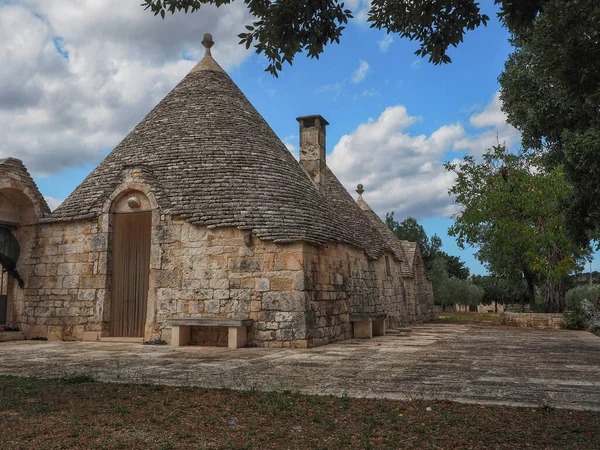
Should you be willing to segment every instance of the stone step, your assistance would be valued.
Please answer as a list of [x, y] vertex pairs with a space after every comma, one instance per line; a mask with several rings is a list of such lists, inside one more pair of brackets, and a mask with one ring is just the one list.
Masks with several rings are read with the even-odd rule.
[[11, 341], [24, 340], [25, 338], [25, 333], [21, 331], [0, 331], [0, 342], [6, 342]]
[[412, 332], [412, 329], [407, 327], [402, 327], [404, 328], [395, 328], [386, 330], [386, 334], [395, 335], [407, 334]]
[[143, 344], [144, 340], [143, 338], [139, 337], [102, 337], [98, 340], [101, 342], [118, 343], [128, 343]]

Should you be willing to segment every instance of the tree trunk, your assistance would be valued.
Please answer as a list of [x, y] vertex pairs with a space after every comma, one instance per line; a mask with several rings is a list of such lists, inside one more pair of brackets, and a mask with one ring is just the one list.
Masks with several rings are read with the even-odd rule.
[[535, 303], [535, 275], [534, 273], [529, 271], [529, 270], [524, 269], [523, 272], [524, 277], [526, 281], [527, 287], [527, 295], [530, 305], [534, 305]]
[[545, 297], [544, 299], [546, 307], [547, 312], [563, 312], [565, 307], [565, 283], [563, 278], [557, 281], [553, 281], [550, 277], [547, 277], [545, 283]]
[[[554, 280], [549, 276], [547, 276], [545, 282], [545, 292], [544, 299], [547, 312], [563, 312], [565, 307], [565, 287], [564, 276], [558, 280]], [[549, 257], [552, 270], [555, 270], [559, 263], [563, 259], [562, 249], [557, 245], [553, 245], [552, 252]]]

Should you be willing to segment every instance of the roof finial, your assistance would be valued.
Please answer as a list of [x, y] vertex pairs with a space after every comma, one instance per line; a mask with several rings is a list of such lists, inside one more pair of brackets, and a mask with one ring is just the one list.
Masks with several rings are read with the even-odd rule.
[[357, 187], [356, 191], [361, 197], [364, 192], [363, 186], [362, 184], [358, 184]]
[[203, 38], [202, 43], [206, 50], [205, 51], [205, 56], [212, 56], [211, 53], [211, 48], [214, 44], [214, 42], [211, 34], [210, 33], [206, 33]]

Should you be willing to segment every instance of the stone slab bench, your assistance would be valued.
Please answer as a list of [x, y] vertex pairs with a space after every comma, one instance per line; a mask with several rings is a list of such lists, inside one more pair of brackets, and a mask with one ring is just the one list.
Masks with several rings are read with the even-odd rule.
[[387, 318], [387, 314], [350, 314], [350, 320], [353, 324], [353, 328], [354, 338], [359, 339], [370, 339], [374, 336], [381, 336], [385, 335], [385, 321]]
[[170, 319], [166, 322], [172, 327], [171, 345], [176, 347], [189, 345], [191, 338], [191, 327], [228, 327], [228, 348], [233, 349], [244, 347], [246, 345], [247, 331], [247, 327], [252, 325], [254, 321], [251, 319], [242, 320], [211, 318], [185, 318], [183, 319]]

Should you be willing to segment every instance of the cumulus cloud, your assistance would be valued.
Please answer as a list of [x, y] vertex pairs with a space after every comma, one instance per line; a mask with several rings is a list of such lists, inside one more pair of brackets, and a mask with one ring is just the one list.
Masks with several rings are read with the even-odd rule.
[[519, 131], [506, 122], [506, 116], [501, 109], [502, 106], [499, 92], [496, 92], [482, 113], [471, 115], [469, 122], [470, 126], [478, 130], [483, 130], [475, 136], [466, 136], [458, 141], [454, 145], [455, 149], [459, 150], [463, 150], [476, 155], [481, 155], [488, 149], [495, 145], [504, 143], [507, 147], [511, 148], [520, 142], [520, 135]]
[[53, 211], [61, 205], [64, 200], [53, 198], [54, 197], [45, 196], [44, 198], [46, 201], [51, 211]]
[[371, 5], [371, 0], [346, 0], [345, 4], [353, 13], [354, 18], [354, 22], [362, 26], [367, 25], [367, 21], [368, 13], [370, 9]]
[[382, 52], [386, 52], [393, 41], [392, 35], [388, 34], [386, 34], [381, 40], [377, 41], [377, 43], [379, 47]]
[[358, 83], [365, 79], [366, 75], [369, 70], [369, 64], [365, 61], [360, 59], [359, 63], [359, 67], [352, 73], [351, 78], [352, 83]]
[[289, 135], [289, 136], [284, 137], [283, 142], [287, 149], [291, 152], [294, 157], [294, 158], [299, 159], [298, 139], [299, 139], [297, 135]]
[[204, 50], [200, 43], [205, 32], [212, 32], [215, 41], [214, 56], [226, 68], [235, 67], [252, 53], [238, 45], [237, 33], [252, 20], [244, 4], [236, 2], [226, 8], [203, 7], [201, 12], [193, 14], [176, 14], [163, 20], [140, 8], [140, 2], [123, 2], [119, 0], [63, 0], [59, 3], [42, 0], [22, 0], [18, 3], [0, 3], [0, 60], [0, 121], [3, 125], [0, 158], [10, 156], [22, 159], [34, 175], [53, 174], [67, 168], [98, 162], [171, 89], [176, 85], [202, 56]]
[[471, 116], [470, 126], [484, 131], [471, 136], [460, 123], [441, 126], [428, 136], [410, 134], [410, 128], [421, 118], [409, 115], [406, 108], [400, 105], [389, 107], [376, 119], [370, 119], [356, 128], [353, 132], [342, 137], [328, 157], [328, 164], [351, 193], [359, 182], [366, 187], [365, 199], [380, 216], [384, 216], [386, 212], [395, 211], [398, 218], [413, 216], [419, 218], [439, 215], [448, 217], [458, 211], [447, 191], [454, 181], [453, 175], [442, 168], [446, 152], [476, 147], [478, 143], [484, 142], [488, 132], [510, 131], [503, 118], [497, 114], [496, 95], [482, 113]]

